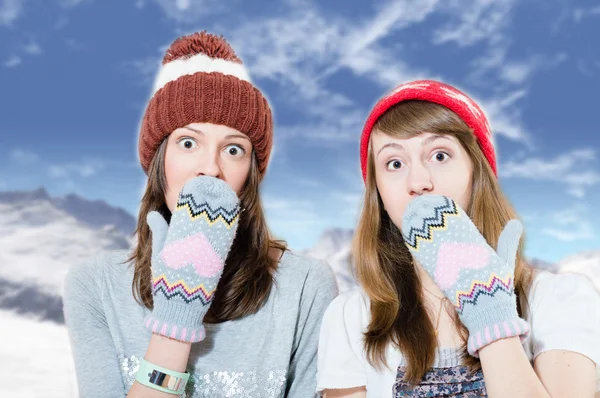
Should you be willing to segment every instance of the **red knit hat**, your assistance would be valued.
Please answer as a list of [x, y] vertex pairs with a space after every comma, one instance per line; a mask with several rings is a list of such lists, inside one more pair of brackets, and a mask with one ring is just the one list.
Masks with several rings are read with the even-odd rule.
[[419, 80], [400, 85], [389, 94], [378, 101], [371, 112], [365, 123], [362, 133], [360, 145], [360, 155], [363, 180], [366, 181], [368, 148], [370, 136], [375, 123], [389, 108], [403, 101], [412, 100], [430, 101], [444, 106], [456, 113], [473, 131], [484, 155], [488, 161], [495, 175], [497, 175], [496, 158], [492, 134], [489, 124], [481, 108], [470, 98], [459, 90], [449, 85], [440, 82], [429, 80]]
[[231, 127], [247, 135], [252, 143], [258, 160], [258, 167], [262, 178], [266, 170], [272, 147], [273, 123], [270, 107], [265, 97], [250, 81], [248, 74], [241, 61], [224, 38], [203, 32], [177, 38], [167, 50], [156, 78], [153, 93], [143, 117], [139, 139], [139, 155], [142, 168], [147, 174], [150, 163], [163, 139], [175, 130], [191, 123], [207, 122]]

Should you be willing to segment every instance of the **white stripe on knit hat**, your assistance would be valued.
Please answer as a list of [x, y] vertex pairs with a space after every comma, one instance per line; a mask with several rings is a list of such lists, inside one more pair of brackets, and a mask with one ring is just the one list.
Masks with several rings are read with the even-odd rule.
[[218, 58], [212, 58], [204, 54], [197, 54], [188, 58], [173, 60], [162, 66], [155, 80], [154, 89], [154, 94], [168, 83], [175, 80], [184, 75], [191, 75], [200, 72], [217, 72], [236, 77], [241, 80], [250, 82], [250, 78], [245, 68], [241, 63], [237, 63]]

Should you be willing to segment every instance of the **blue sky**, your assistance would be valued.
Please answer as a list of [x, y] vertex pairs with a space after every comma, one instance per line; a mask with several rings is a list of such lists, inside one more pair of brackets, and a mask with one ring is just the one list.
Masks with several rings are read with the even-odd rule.
[[151, 84], [164, 50], [177, 36], [203, 29], [226, 36], [247, 66], [255, 84], [264, 91], [272, 104], [276, 122], [274, 155], [262, 190], [267, 216], [274, 233], [298, 249], [311, 247], [327, 227], [351, 228], [355, 224], [363, 186], [359, 171], [358, 142], [362, 124], [374, 102], [399, 83], [419, 78], [440, 79], [463, 89], [483, 105], [496, 137], [501, 185], [523, 218], [527, 231], [527, 254], [551, 262], [583, 250], [600, 248], [600, 179], [598, 106], [600, 89], [600, 6], [592, 2], [491, 0], [426, 0], [369, 2], [355, 1], [290, 1], [137, 0], [112, 2], [95, 0], [0, 0], [0, 190], [33, 189], [43, 185], [54, 196], [73, 192], [90, 199], [101, 199], [136, 214], [145, 176], [139, 167], [136, 149], [139, 122], [150, 94]]

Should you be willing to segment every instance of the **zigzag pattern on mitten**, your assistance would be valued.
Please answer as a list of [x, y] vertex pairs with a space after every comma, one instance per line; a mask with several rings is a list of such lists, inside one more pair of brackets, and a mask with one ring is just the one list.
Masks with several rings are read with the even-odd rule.
[[459, 214], [458, 209], [454, 202], [444, 197], [445, 204], [435, 207], [435, 216], [424, 218], [421, 227], [412, 226], [404, 237], [407, 244], [412, 247], [415, 251], [419, 251], [419, 241], [423, 240], [428, 242], [432, 241], [434, 230], [445, 230], [447, 227], [447, 217], [452, 216], [458, 216]]
[[474, 281], [471, 286], [467, 291], [457, 291], [456, 296], [456, 300], [454, 304], [460, 315], [467, 304], [476, 305], [479, 297], [482, 295], [493, 296], [499, 291], [505, 292], [507, 295], [511, 295], [514, 290], [513, 283], [513, 279], [509, 274], [504, 280], [496, 275], [492, 275], [488, 282]]
[[192, 220], [202, 217], [206, 219], [207, 223], [211, 226], [215, 223], [220, 220], [229, 228], [233, 225], [239, 216], [239, 206], [230, 211], [222, 207], [219, 207], [213, 210], [207, 202], [197, 203], [196, 202], [192, 194], [181, 194], [177, 203], [176, 209], [187, 208], [187, 212]]
[[205, 305], [208, 305], [211, 301], [216, 289], [209, 290], [202, 284], [189, 288], [182, 278], [174, 283], [170, 283], [163, 273], [153, 280], [153, 286], [154, 294], [162, 293], [169, 300], [174, 297], [178, 296], [188, 304], [197, 299]]

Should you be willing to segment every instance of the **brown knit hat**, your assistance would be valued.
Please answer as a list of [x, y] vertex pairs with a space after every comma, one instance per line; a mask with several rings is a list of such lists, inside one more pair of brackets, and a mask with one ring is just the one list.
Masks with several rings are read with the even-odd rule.
[[264, 176], [272, 148], [273, 122], [270, 108], [266, 99], [258, 89], [251, 84], [247, 71], [231, 47], [224, 38], [204, 32], [199, 32], [176, 39], [167, 50], [156, 78], [153, 93], [143, 117], [139, 139], [139, 158], [146, 175], [153, 157], [163, 139], [176, 129], [192, 123], [206, 122], [228, 126], [246, 134], [250, 139], [257, 156], [261, 178]]

